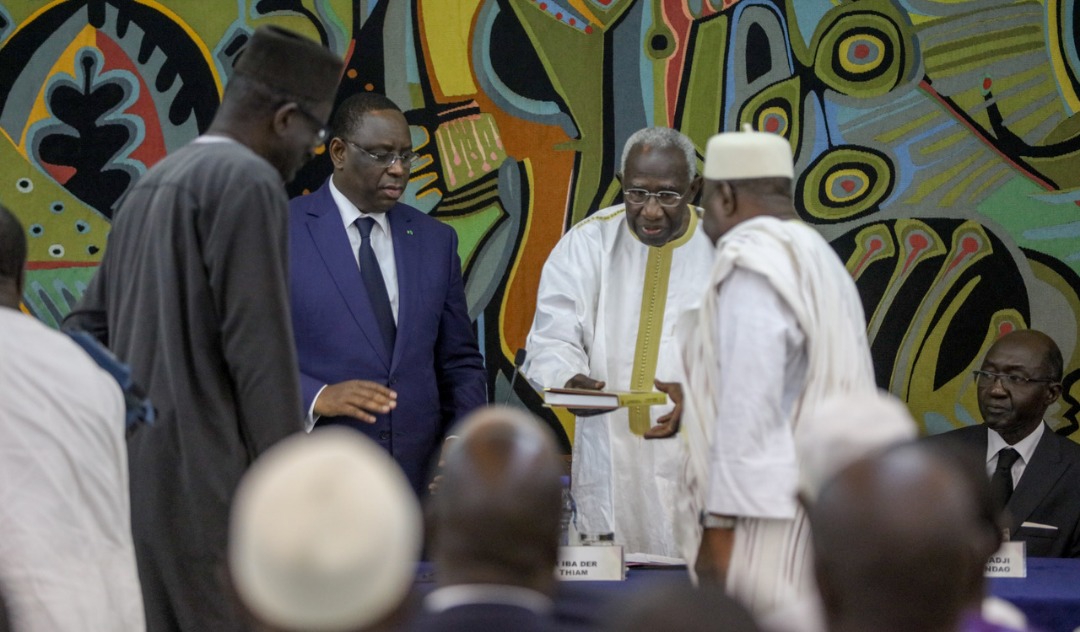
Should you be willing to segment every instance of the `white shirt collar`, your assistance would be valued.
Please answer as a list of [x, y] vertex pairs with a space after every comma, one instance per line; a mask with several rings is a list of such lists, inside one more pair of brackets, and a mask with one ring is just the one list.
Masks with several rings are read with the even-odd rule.
[[461, 584], [438, 588], [426, 596], [423, 602], [426, 610], [433, 613], [438, 613], [460, 606], [482, 604], [490, 604], [514, 606], [526, 609], [540, 615], [547, 615], [553, 612], [554, 604], [550, 597], [531, 589], [517, 586], [490, 584]]
[[222, 134], [208, 133], [199, 136], [191, 142], [200, 144], [217, 143], [231, 143], [240, 144], [236, 140], [228, 136]]
[[1045, 421], [1039, 423], [1035, 429], [1026, 437], [1015, 444], [1011, 446], [1007, 444], [1003, 438], [994, 430], [987, 427], [988, 437], [986, 461], [988, 465], [996, 458], [999, 451], [1004, 448], [1010, 447], [1018, 452], [1024, 464], [1030, 463], [1033, 454], [1045, 430]]
[[343, 223], [346, 228], [348, 228], [355, 223], [358, 218], [371, 217], [380, 227], [386, 235], [390, 235], [387, 213], [362, 213], [334, 184], [333, 177], [331, 177], [329, 183], [330, 193], [337, 207]]

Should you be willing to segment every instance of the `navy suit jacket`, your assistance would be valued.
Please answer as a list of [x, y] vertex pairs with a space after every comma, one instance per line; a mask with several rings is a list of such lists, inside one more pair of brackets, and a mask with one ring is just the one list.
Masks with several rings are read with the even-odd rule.
[[500, 632], [555, 632], [572, 629], [561, 626], [553, 617], [537, 614], [524, 608], [510, 605], [480, 603], [463, 605], [451, 608], [439, 613], [422, 612], [405, 628], [410, 632]]
[[419, 496], [426, 486], [429, 466], [448, 428], [463, 415], [487, 402], [485, 370], [467, 309], [455, 230], [414, 208], [398, 203], [387, 212], [396, 261], [399, 303], [396, 340], [392, 358], [387, 355], [348, 237], [327, 182], [317, 191], [290, 201], [290, 270], [292, 319], [298, 354], [304, 408], [308, 410], [321, 387], [356, 378], [384, 384], [397, 392], [397, 407], [370, 424], [346, 417], [320, 418], [316, 426], [339, 424], [357, 429], [383, 446], [399, 462]]
[[[1009, 517], [1009, 531], [1013, 540], [1022, 540], [1026, 542], [1027, 555], [1033, 557], [1080, 557], [1080, 445], [1054, 432], [1047, 427], [1006, 506]], [[984, 425], [973, 425], [937, 435], [929, 439], [948, 442], [977, 454], [981, 462], [985, 462], [989, 429]], [[1020, 526], [1026, 522], [1050, 526], [1057, 529], [1046, 529]]]

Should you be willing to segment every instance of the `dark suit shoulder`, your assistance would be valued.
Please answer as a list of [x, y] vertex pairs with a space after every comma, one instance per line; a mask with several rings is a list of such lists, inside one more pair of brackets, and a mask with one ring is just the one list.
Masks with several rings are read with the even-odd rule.
[[985, 457], [985, 453], [988, 440], [988, 430], [983, 424], [975, 424], [933, 435], [920, 439], [923, 443], [938, 450], [946, 451], [950, 454], [962, 455], [969, 459], [982, 461]]
[[1072, 462], [1076, 462], [1080, 461], [1080, 444], [1067, 437], [1061, 435], [1053, 432], [1048, 426], [1045, 431], [1045, 436], [1050, 437], [1059, 447], [1060, 453], [1063, 459]]
[[404, 203], [398, 203], [389, 212], [392, 219], [395, 215], [400, 219], [404, 219], [414, 226], [420, 226], [427, 230], [441, 231], [448, 235], [455, 230], [447, 224], [427, 214], [422, 211]]
[[961, 444], [968, 445], [981, 443], [984, 447], [987, 442], [987, 434], [988, 430], [983, 424], [973, 424], [948, 431], [928, 436], [921, 440], [931, 443]]

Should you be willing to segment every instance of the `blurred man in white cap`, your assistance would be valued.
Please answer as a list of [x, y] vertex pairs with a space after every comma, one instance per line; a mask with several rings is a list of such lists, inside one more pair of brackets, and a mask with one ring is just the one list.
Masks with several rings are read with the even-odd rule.
[[315, 41], [275, 26], [258, 28], [236, 62], [215, 117], [206, 133], [154, 165], [129, 189], [115, 215], [101, 265], [64, 327], [89, 331], [131, 367], [133, 380], [143, 386], [157, 410], [156, 423], [132, 434], [128, 441], [131, 487], [132, 526], [148, 627], [151, 632], [182, 630], [205, 632], [237, 630], [240, 616], [223, 585], [228, 508], [238, 480], [248, 466], [275, 442], [303, 428], [298, 370], [289, 310], [286, 183], [326, 138], [325, 128], [343, 65], [339, 57]]
[[[839, 471], [858, 460], [897, 444], [913, 440], [917, 437], [917, 427], [905, 405], [887, 392], [866, 392], [838, 395], [826, 399], [813, 414], [802, 421], [795, 432], [795, 447], [799, 470], [798, 496], [801, 506], [807, 510], [813, 505], [823, 485]], [[772, 632], [825, 632], [825, 621], [819, 595], [814, 584], [797, 599], [782, 604], [760, 620], [762, 627]]]
[[346, 428], [330, 428], [310, 436], [299, 435], [283, 441], [261, 457], [240, 482], [232, 510], [229, 539], [229, 566], [237, 594], [261, 630], [280, 632], [347, 632], [397, 626], [400, 606], [411, 587], [421, 547], [422, 519], [419, 504], [406, 477], [391, 457], [369, 439]]
[[844, 468], [822, 486], [815, 503], [807, 510], [813, 531], [814, 574], [819, 586], [827, 629], [831, 632], [873, 631], [878, 632], [946, 632], [1003, 630], [1010, 629], [981, 620], [978, 613], [985, 583], [983, 573], [987, 559], [1001, 543], [998, 515], [979, 461], [925, 442], [909, 442], [863, 458]]
[[[803, 420], [796, 432], [795, 446], [799, 465], [798, 497], [802, 507], [810, 515], [821, 491], [837, 474], [852, 464], [865, 458], [874, 458], [899, 445], [913, 441], [917, 435], [917, 427], [906, 406], [892, 395], [883, 391], [834, 396], [825, 400], [813, 415]], [[815, 581], [809, 590], [760, 619], [762, 628], [771, 632], [827, 632], [826, 613]], [[967, 630], [1017, 630], [1025, 628], [1025, 617], [1015, 606], [994, 597], [983, 598], [984, 588], [982, 581], [968, 582]], [[996, 516], [980, 502], [981, 511], [973, 524], [993, 527]], [[957, 530], [956, 537], [961, 541], [977, 539], [971, 532]], [[977, 473], [977, 462], [973, 470], [968, 463], [959, 465], [968, 474]], [[977, 493], [972, 495], [977, 499], [984, 486], [977, 481], [972, 481]], [[917, 509], [923, 511], [934, 507], [934, 502], [929, 500]], [[892, 572], [887, 563], [878, 567], [878, 574]], [[976, 627], [985, 620], [1001, 627]], [[984, 552], [995, 547], [995, 541], [982, 545]], [[876, 546], [893, 549], [898, 547], [877, 542]], [[935, 458], [949, 452], [938, 450]]]
[[807, 528], [796, 498], [799, 469], [794, 440], [800, 424], [831, 394], [871, 391], [875, 387], [862, 307], [854, 282], [832, 248], [816, 231], [797, 220], [791, 192], [794, 171], [790, 145], [781, 136], [750, 131], [714, 135], [707, 145], [702, 203], [704, 230], [717, 245], [716, 257], [701, 308], [682, 322], [687, 377], [686, 439], [688, 458], [677, 526], [682, 552], [704, 580], [725, 583], [729, 591], [761, 616], [806, 589], [809, 577]]
[[[699, 304], [714, 251], [701, 228], [700, 211], [691, 205], [700, 187], [695, 146], [686, 136], [671, 128], [640, 129], [626, 141], [619, 174], [624, 203], [597, 211], [568, 231], [554, 248], [544, 266], [537, 297], [535, 317], [526, 344], [528, 355], [522, 371], [532, 382], [548, 387], [623, 390], [666, 390], [683, 380], [673, 328], [680, 313]], [[678, 479], [679, 445], [674, 441], [645, 441], [674, 427], [682, 410], [676, 405], [593, 411], [576, 411], [571, 483], [578, 510], [578, 527], [585, 541], [612, 539], [628, 552], [677, 557], [671, 518]]]

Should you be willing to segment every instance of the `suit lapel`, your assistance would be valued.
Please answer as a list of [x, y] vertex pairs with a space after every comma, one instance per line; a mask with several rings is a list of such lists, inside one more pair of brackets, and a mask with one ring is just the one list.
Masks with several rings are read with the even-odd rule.
[[349, 310], [368, 342], [385, 366], [389, 368], [390, 364], [370, 302], [367, 296], [357, 263], [336, 205], [329, 191], [329, 183], [314, 194], [322, 196], [309, 207], [306, 225], [331, 278], [344, 299]]
[[402, 348], [408, 335], [408, 326], [416, 308], [418, 267], [423, 259], [418, 235], [412, 234], [411, 218], [395, 208], [387, 212], [393, 244], [398, 286], [398, 305], [397, 328], [393, 357], [390, 366], [391, 370], [395, 369], [402, 354]]
[[1060, 466], [1061, 453], [1057, 438], [1049, 427], [1044, 427], [1044, 433], [1031, 458], [1006, 507], [1011, 516], [1010, 533], [1014, 533], [1042, 502], [1064, 471]]

